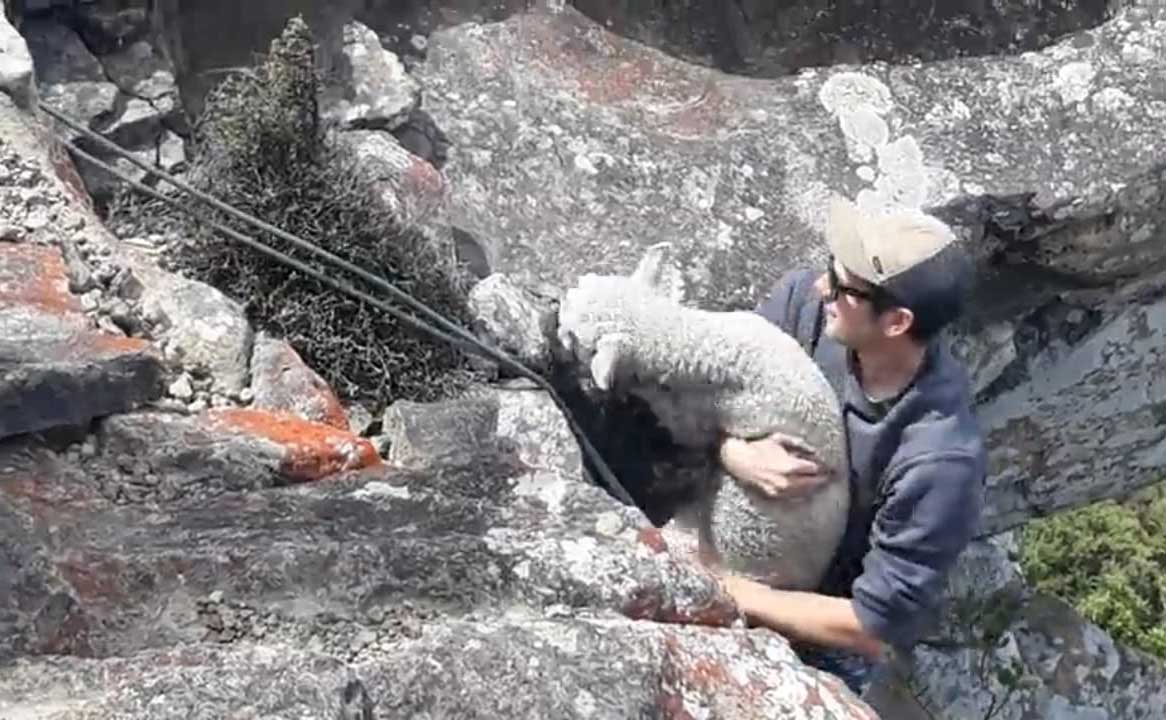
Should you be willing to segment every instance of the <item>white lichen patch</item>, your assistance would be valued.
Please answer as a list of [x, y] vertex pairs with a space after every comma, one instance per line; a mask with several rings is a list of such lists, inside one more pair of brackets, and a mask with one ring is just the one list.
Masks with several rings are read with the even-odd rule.
[[597, 704], [593, 695], [585, 690], [581, 690], [574, 699], [573, 704], [573, 709], [580, 718], [589, 718], [594, 716], [597, 710]]
[[800, 220], [810, 227], [819, 228], [825, 226], [826, 210], [832, 189], [821, 180], [823, 172], [816, 157], [803, 148], [792, 145], [786, 145], [782, 161], [790, 178], [796, 180], [787, 184], [789, 195], [785, 200]]
[[819, 100], [828, 111], [835, 114], [840, 114], [864, 107], [870, 108], [874, 112], [881, 115], [890, 111], [893, 104], [891, 92], [881, 81], [864, 73], [852, 72], [840, 72], [832, 75], [823, 83], [818, 93]]
[[714, 241], [717, 248], [727, 251], [732, 249], [734, 243], [733, 239], [734, 227], [718, 219], [718, 230]]
[[1139, 44], [1130, 44], [1123, 48], [1121, 52], [1122, 62], [1133, 65], [1147, 64], [1155, 60], [1156, 56], [1154, 50]]
[[850, 139], [866, 147], [877, 148], [886, 144], [889, 138], [890, 131], [885, 120], [868, 106], [860, 106], [851, 112], [840, 115], [839, 119], [843, 133]]
[[352, 492], [353, 497], [359, 499], [371, 499], [385, 497], [405, 500], [410, 498], [410, 492], [407, 486], [399, 486], [379, 481], [372, 481]]
[[[843, 136], [849, 159], [858, 166], [855, 171], [858, 177], [869, 185], [858, 192], [855, 201], [865, 210], [876, 212], [897, 206], [920, 207], [934, 199], [937, 191], [958, 188], [958, 181], [949, 178], [941, 168], [929, 168], [925, 163], [922, 150], [914, 136], [907, 134], [893, 139], [892, 125], [885, 116], [894, 109], [894, 100], [891, 90], [877, 78], [861, 73], [843, 72], [829, 76], [818, 91], [819, 102], [833, 115]], [[958, 99], [953, 99], [932, 110], [954, 118], [965, 119], [971, 114], [967, 105]], [[806, 198], [811, 202], [822, 203], [821, 198]], [[821, 208], [813, 213], [820, 220]]]
[[572, 575], [579, 577], [586, 577], [594, 572], [594, 561], [599, 551], [598, 544], [595, 539], [588, 537], [580, 537], [563, 540], [559, 545], [563, 558], [566, 562]]
[[694, 168], [687, 174], [683, 182], [682, 192], [686, 205], [690, 208], [704, 212], [711, 210], [715, 202], [721, 174], [721, 166], [717, 165], [707, 169]]
[[1058, 70], [1053, 85], [1054, 91], [1059, 94], [1064, 104], [1071, 105], [1082, 101], [1089, 96], [1097, 70], [1092, 64], [1086, 61], [1076, 61], [1065, 64]]
[[1094, 110], [1107, 115], [1119, 115], [1127, 113], [1136, 103], [1133, 97], [1120, 88], [1107, 87], [1094, 94], [1092, 98]]
[[767, 699], [776, 705], [788, 711], [805, 706], [808, 700], [809, 690], [804, 682], [791, 681], [777, 684], [771, 687], [767, 693]]
[[928, 111], [928, 116], [945, 124], [952, 125], [970, 120], [973, 114], [968, 105], [959, 98], [944, 98]]
[[564, 499], [568, 490], [566, 480], [553, 472], [536, 471], [522, 476], [516, 480], [513, 491], [516, 495], [535, 498], [543, 503], [550, 514], [557, 515], [561, 513]]

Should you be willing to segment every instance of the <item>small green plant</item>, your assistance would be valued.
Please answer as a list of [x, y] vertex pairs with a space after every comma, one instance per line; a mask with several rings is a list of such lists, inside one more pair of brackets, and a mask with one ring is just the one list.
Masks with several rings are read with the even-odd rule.
[[[468, 326], [467, 296], [472, 277], [456, 259], [456, 249], [401, 225], [385, 204], [354, 153], [322, 127], [317, 105], [321, 87], [310, 29], [300, 18], [293, 18], [258, 66], [231, 74], [210, 93], [195, 129], [188, 182], [199, 189], [383, 277], [458, 324]], [[378, 410], [399, 397], [424, 402], [454, 395], [479, 376], [464, 353], [219, 234], [161, 203], [122, 195], [111, 211], [110, 225], [122, 235], [155, 233], [182, 240], [167, 253], [169, 267], [220, 289], [243, 304], [253, 325], [286, 339], [343, 398]], [[311, 255], [267, 233], [259, 232], [228, 216], [200, 207], [200, 212], [335, 276], [342, 272], [324, 267]], [[377, 297], [382, 294], [345, 272], [340, 278]]]
[[1116, 640], [1166, 659], [1166, 489], [1166, 485], [1158, 484], [1121, 503], [1109, 500], [1030, 522], [1023, 531], [1021, 564], [1029, 583], [1037, 590], [1061, 597], [1072, 604], [1084, 617], [1108, 631]]

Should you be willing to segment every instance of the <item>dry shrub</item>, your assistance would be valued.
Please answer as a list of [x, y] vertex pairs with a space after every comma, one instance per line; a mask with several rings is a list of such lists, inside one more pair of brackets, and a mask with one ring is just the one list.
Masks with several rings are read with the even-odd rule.
[[[383, 203], [353, 153], [322, 127], [317, 107], [320, 86], [310, 29], [295, 17], [255, 68], [231, 74], [211, 92], [195, 130], [193, 157], [187, 179], [193, 186], [273, 225], [305, 239], [384, 278], [462, 326], [468, 326], [467, 296], [471, 276], [457, 261], [454, 249], [417, 230], [404, 228]], [[136, 234], [156, 233], [184, 239], [168, 253], [167, 264], [185, 275], [211, 284], [244, 304], [254, 326], [287, 339], [342, 397], [378, 409], [398, 398], [425, 401], [450, 397], [478, 377], [465, 353], [402, 324], [395, 319], [205, 227], [157, 201], [121, 197], [110, 224]], [[200, 212], [316, 267], [324, 267], [311, 254], [210, 209]], [[397, 306], [396, 301], [345, 272], [341, 278]]]

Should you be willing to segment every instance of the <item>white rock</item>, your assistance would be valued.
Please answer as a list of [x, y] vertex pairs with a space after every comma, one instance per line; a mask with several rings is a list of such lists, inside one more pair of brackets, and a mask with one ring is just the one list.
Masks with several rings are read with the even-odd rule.
[[337, 122], [346, 127], [370, 127], [393, 129], [402, 124], [420, 101], [420, 86], [408, 73], [396, 55], [382, 47], [376, 33], [361, 23], [351, 22], [343, 28], [343, 44], [333, 65], [347, 65], [347, 71], [325, 88], [320, 110], [325, 119]]
[[37, 94], [34, 79], [34, 65], [26, 41], [8, 22], [0, 11], [0, 90], [9, 96], [21, 109], [30, 109], [35, 105]]
[[164, 319], [167, 342], [166, 352], [181, 358], [188, 369], [202, 369], [214, 378], [213, 389], [223, 394], [239, 393], [247, 384], [250, 353], [253, 341], [253, 333], [240, 305], [216, 289], [203, 283], [165, 275], [157, 275], [143, 279], [146, 289], [141, 303], [144, 316]]
[[194, 396], [194, 392], [189, 375], [184, 374], [168, 386], [168, 393], [175, 398], [186, 401], [191, 400]]

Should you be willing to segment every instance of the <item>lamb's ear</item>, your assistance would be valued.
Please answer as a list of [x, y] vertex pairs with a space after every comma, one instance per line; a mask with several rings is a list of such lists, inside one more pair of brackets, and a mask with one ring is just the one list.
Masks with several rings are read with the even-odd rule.
[[597, 342], [596, 351], [590, 362], [590, 367], [592, 378], [599, 389], [606, 391], [611, 390], [616, 381], [617, 365], [620, 359], [621, 345], [625, 339], [622, 334], [614, 334], [603, 337]]
[[644, 284], [654, 293], [668, 298], [681, 304], [685, 298], [685, 281], [675, 262], [671, 244], [667, 242], [661, 242], [648, 247], [631, 276], [634, 281]]

